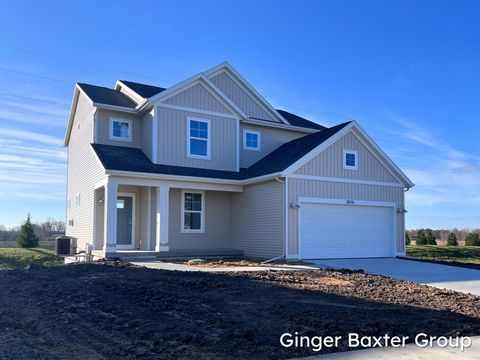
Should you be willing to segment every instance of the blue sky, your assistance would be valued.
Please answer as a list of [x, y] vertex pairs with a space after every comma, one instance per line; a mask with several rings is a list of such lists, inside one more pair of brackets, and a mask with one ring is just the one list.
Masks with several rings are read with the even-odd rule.
[[116, 79], [139, 81], [167, 87], [192, 75], [227, 60], [276, 107], [292, 111], [323, 124], [332, 125], [354, 118], [406, 173], [417, 186], [407, 193], [407, 227], [455, 227], [480, 228], [480, 127], [478, 105], [480, 91], [480, 35], [478, 17], [480, 5], [474, 1], [239, 1], [235, 3], [222, 1], [102, 1], [74, 3], [66, 1], [28, 2], [3, 2], [0, 22], [0, 225], [17, 226], [30, 211], [35, 222], [49, 217], [64, 219], [66, 155], [62, 144], [74, 83], [78, 81], [113, 87]]

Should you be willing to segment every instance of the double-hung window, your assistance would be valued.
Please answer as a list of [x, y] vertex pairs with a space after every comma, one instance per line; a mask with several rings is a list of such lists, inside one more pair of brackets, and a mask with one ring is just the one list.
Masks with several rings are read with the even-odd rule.
[[204, 192], [200, 192], [182, 191], [182, 225], [181, 232], [204, 232], [204, 213], [205, 209], [204, 200]]
[[128, 141], [132, 141], [132, 120], [110, 118], [109, 137], [112, 140]]
[[249, 130], [245, 129], [243, 133], [243, 149], [245, 150], [249, 150], [260, 151], [260, 132], [252, 130]]
[[357, 151], [351, 150], [344, 150], [343, 153], [343, 168], [347, 170], [357, 170], [358, 166], [358, 155]]
[[187, 156], [191, 158], [210, 159], [210, 121], [208, 120], [192, 118], [187, 118]]

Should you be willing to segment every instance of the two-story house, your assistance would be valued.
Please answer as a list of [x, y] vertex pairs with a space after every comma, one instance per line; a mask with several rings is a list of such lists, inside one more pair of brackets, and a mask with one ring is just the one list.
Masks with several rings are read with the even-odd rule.
[[135, 252], [175, 255], [239, 254], [263, 258], [282, 256], [289, 258], [391, 257], [405, 254], [404, 227], [404, 191], [414, 185], [354, 120], [328, 128], [288, 112], [275, 109], [236, 71], [226, 62], [213, 68], [198, 74], [167, 89], [128, 81], [117, 81], [114, 89], [85, 84], [76, 84], [65, 140], [68, 150], [67, 235], [76, 238], [77, 250], [83, 250], [90, 243], [96, 256], [114, 257]]

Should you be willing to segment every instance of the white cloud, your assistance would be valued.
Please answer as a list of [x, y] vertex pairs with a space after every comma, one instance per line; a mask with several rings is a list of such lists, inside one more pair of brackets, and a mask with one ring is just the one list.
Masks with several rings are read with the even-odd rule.
[[0, 128], [0, 136], [4, 136], [8, 139], [18, 140], [18, 139], [34, 141], [37, 142], [50, 145], [57, 145], [61, 146], [63, 143], [63, 139], [54, 136], [22, 130], [16, 130], [8, 128]]

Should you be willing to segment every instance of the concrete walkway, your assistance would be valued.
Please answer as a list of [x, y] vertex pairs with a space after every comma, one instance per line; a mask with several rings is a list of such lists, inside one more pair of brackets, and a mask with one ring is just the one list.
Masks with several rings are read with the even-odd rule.
[[302, 358], [302, 360], [383, 360], [429, 360], [433, 359], [438, 360], [454, 360], [458, 359], [471, 360], [476, 360], [480, 359], [480, 337], [472, 337], [472, 346], [466, 349], [462, 353], [460, 349], [452, 348], [441, 348], [437, 347], [429, 348], [421, 348], [414, 344], [407, 344], [405, 348], [377, 348], [321, 355]]
[[146, 260], [142, 261], [138, 260], [136, 261], [130, 261], [132, 264], [149, 268], [174, 271], [185, 271], [196, 272], [200, 271], [205, 272], [235, 272], [254, 271], [277, 270], [309, 270], [316, 269], [316, 266], [298, 265], [281, 265], [259, 266], [248, 266], [226, 267], [222, 268], [216, 267], [205, 267], [193, 266], [157, 260]]
[[335, 268], [362, 269], [367, 273], [386, 276], [419, 283], [428, 285], [440, 288], [444, 288], [480, 296], [480, 271], [478, 270], [445, 265], [394, 258], [380, 258], [376, 259], [345, 259], [323, 260], [308, 260], [321, 268]]

